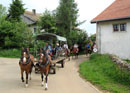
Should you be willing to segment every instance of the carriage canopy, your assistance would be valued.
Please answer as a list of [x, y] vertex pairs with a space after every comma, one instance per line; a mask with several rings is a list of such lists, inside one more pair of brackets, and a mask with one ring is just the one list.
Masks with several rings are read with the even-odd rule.
[[39, 40], [48, 40], [46, 41], [57, 39], [55, 40], [66, 42], [68, 40], [64, 37], [62, 37], [58, 35], [50, 33], [45, 33], [37, 35], [36, 39]]

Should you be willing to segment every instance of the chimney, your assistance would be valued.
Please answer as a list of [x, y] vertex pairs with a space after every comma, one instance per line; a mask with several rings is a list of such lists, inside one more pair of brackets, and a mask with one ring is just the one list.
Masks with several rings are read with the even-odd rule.
[[36, 11], [37, 10], [33, 9], [32, 10], [33, 15], [36, 15]]

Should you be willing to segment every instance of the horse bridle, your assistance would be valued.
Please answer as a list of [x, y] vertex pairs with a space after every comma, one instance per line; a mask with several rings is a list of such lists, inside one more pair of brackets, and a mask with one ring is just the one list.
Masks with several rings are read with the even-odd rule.
[[[29, 64], [31, 61], [28, 51], [24, 49], [25, 50], [21, 53], [25, 53], [26, 52], [27, 53], [27, 57], [23, 57], [23, 54], [22, 57], [20, 58], [20, 62], [18, 63], [25, 65]], [[25, 59], [23, 58], [26, 58], [26, 62], [22, 61]]]
[[44, 54], [46, 53], [41, 53], [42, 57], [44, 57], [42, 56], [46, 56], [45, 59], [46, 57], [46, 61], [44, 65], [43, 62], [43, 58], [42, 58], [42, 62], [41, 63], [39, 59], [38, 63], [40, 67], [45, 67], [49, 64], [49, 60], [47, 56], [47, 55]]

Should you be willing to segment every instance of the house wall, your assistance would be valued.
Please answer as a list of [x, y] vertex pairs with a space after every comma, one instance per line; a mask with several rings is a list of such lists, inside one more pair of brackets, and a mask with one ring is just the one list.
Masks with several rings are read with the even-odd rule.
[[39, 28], [35, 25], [32, 25], [28, 27], [32, 30], [33, 36], [35, 34], [35, 30], [34, 32], [35, 27], [37, 29]]
[[[130, 20], [124, 20], [120, 21], [116, 21], [106, 22], [102, 22], [97, 24], [97, 39], [98, 51], [103, 54], [106, 53], [113, 54], [118, 56], [124, 59], [130, 59]], [[113, 24], [119, 24], [122, 23], [126, 23], [127, 27], [126, 28], [127, 31], [123, 32], [113, 32]]]
[[31, 25], [29, 26], [28, 26], [31, 30], [33, 34], [35, 33], [34, 29], [37, 28], [35, 29], [39, 28], [35, 25], [35, 22], [28, 18], [23, 15], [21, 17], [23, 21], [24, 22], [28, 25]]

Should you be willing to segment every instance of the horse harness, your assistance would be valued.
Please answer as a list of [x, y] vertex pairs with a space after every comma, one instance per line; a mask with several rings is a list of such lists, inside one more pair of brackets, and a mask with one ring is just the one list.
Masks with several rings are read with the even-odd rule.
[[27, 65], [28, 64], [31, 62], [32, 62], [30, 56], [29, 56], [25, 59], [27, 59], [25, 63], [23, 61], [23, 57], [20, 58], [19, 64]]
[[49, 65], [49, 59], [47, 54], [46, 57], [46, 63], [44, 64], [41, 63], [43, 62], [38, 61], [39, 66], [43, 68]]

